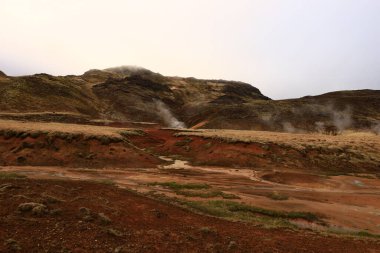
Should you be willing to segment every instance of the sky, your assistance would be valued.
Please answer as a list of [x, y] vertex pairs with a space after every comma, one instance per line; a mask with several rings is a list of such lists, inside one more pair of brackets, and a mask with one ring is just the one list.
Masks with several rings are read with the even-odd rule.
[[238, 80], [249, 83], [260, 89], [262, 93], [274, 99], [292, 98], [319, 94], [336, 90], [361, 89], [380, 89], [380, 0], [159, 0], [54, 0], [0, 0], [0, 70], [12, 76], [40, 73], [47, 73], [56, 75], [81, 74], [90, 69], [101, 69], [123, 65], [140, 66], [165, 75], [214, 79]]

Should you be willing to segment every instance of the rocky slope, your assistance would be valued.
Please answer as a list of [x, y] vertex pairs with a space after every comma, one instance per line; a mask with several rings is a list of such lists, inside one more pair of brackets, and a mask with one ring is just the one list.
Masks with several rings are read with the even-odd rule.
[[46, 121], [93, 123], [99, 124], [113, 122], [155, 122], [162, 126], [179, 127], [246, 129], [296, 132], [309, 131], [323, 131], [332, 125], [336, 130], [355, 129], [377, 129], [380, 124], [380, 90], [339, 91], [316, 96], [309, 96], [297, 99], [281, 100], [272, 100], [265, 96], [256, 88], [247, 83], [219, 80], [202, 80], [193, 78], [167, 77], [142, 68], [130, 67], [120, 67], [101, 70], [90, 70], [79, 76], [53, 76], [46, 74], [38, 74], [30, 76], [10, 77], [0, 72], [0, 118]]

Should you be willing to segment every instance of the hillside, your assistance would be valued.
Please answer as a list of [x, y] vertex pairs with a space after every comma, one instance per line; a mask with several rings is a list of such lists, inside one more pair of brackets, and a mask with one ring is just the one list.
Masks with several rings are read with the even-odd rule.
[[[47, 74], [13, 77], [0, 73], [0, 211], [0, 252], [273, 252], [377, 252], [380, 246], [380, 135], [363, 131], [341, 131], [351, 129], [380, 131], [380, 90], [341, 91], [289, 100], [271, 100], [250, 84], [240, 82], [163, 76], [145, 69], [133, 67], [121, 67], [102, 70], [91, 70], [79, 76], [52, 76]], [[33, 236], [37, 232], [40, 239], [38, 244]]]
[[262, 94], [260, 90], [247, 83], [221, 80], [204, 80], [192, 78], [167, 77], [143, 68], [131, 67], [119, 67], [102, 70], [90, 70], [79, 76], [53, 76], [46, 74], [38, 74], [30, 76], [10, 77], [0, 72], [0, 118], [9, 119], [16, 119], [100, 124], [116, 122], [154, 122], [162, 126], [179, 127], [246, 129], [296, 132], [311, 131], [322, 131], [332, 124], [339, 130], [352, 129], [375, 129], [380, 121], [380, 90], [339, 91], [316, 96], [309, 96], [297, 99], [281, 100], [272, 100]]

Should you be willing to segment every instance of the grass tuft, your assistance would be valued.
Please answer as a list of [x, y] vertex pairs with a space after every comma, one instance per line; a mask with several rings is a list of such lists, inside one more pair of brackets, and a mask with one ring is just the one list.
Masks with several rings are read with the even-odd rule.
[[320, 221], [320, 218], [315, 214], [308, 212], [292, 212], [278, 211], [266, 209], [258, 207], [252, 206], [247, 205], [236, 202], [223, 200], [214, 200], [205, 202], [191, 201], [184, 201], [183, 203], [189, 207], [196, 210], [201, 212], [207, 214], [220, 217], [229, 217], [242, 218], [251, 216], [255, 216], [259, 215], [277, 219], [301, 219], [306, 220], [311, 222], [316, 221]]
[[143, 136], [147, 134], [142, 130], [136, 129], [138, 130], [127, 130], [119, 131], [118, 133], [122, 136], [126, 138], [128, 138], [130, 136]]
[[150, 183], [147, 185], [154, 186], [161, 186], [174, 190], [184, 190], [188, 189], [193, 190], [205, 189], [209, 189], [211, 187], [207, 184], [197, 183], [193, 183], [181, 184], [174, 182], [153, 182], [155, 183]]
[[27, 177], [24, 175], [19, 174], [10, 172], [0, 172], [0, 179], [22, 179]]
[[219, 191], [196, 191], [182, 190], [178, 190], [174, 193], [188, 197], [193, 197], [208, 198], [221, 197], [225, 199], [240, 199], [239, 197], [233, 194], [223, 193], [225, 192]]
[[266, 196], [269, 198], [273, 200], [277, 200], [281, 201], [283, 200], [287, 200], [290, 198], [287, 195], [281, 194], [277, 192], [274, 192]]
[[373, 234], [369, 232], [365, 231], [360, 231], [354, 234], [355, 235], [361, 237], [366, 237], [375, 238], [379, 239], [380, 237], [380, 235], [378, 234]]

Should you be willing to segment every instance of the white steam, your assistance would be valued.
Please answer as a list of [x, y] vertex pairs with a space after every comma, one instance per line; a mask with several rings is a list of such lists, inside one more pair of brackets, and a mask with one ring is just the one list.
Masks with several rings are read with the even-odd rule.
[[294, 133], [298, 132], [296, 128], [289, 122], [282, 122], [282, 126], [284, 131], [290, 133]]
[[340, 111], [332, 111], [331, 113], [333, 125], [340, 131], [342, 131], [351, 127], [352, 123], [352, 113], [350, 108], [348, 107], [344, 109], [346, 110]]
[[[352, 115], [352, 111], [349, 106], [337, 108], [331, 101], [325, 104], [321, 104], [313, 103], [300, 105], [291, 109], [290, 112], [280, 112], [272, 113], [266, 112], [258, 116], [263, 124], [270, 129], [280, 129], [285, 132], [294, 133], [304, 133], [307, 131], [315, 131], [320, 133], [324, 133], [333, 131], [338, 133], [351, 128], [353, 123]], [[314, 125], [307, 125], [313, 122], [310, 120], [315, 120]], [[311, 122], [307, 124], [304, 122]]]
[[172, 128], [186, 128], [186, 125], [182, 122], [177, 119], [172, 113], [168, 107], [160, 100], [156, 100], [154, 101], [155, 103], [156, 109], [158, 113], [166, 125]]
[[372, 130], [371, 128], [372, 132], [373, 132], [378, 135], [380, 135], [380, 121], [377, 121], [377, 123], [373, 125]]
[[320, 133], [323, 133], [325, 130], [325, 123], [320, 121], [316, 122], [315, 123], [315, 130]]

